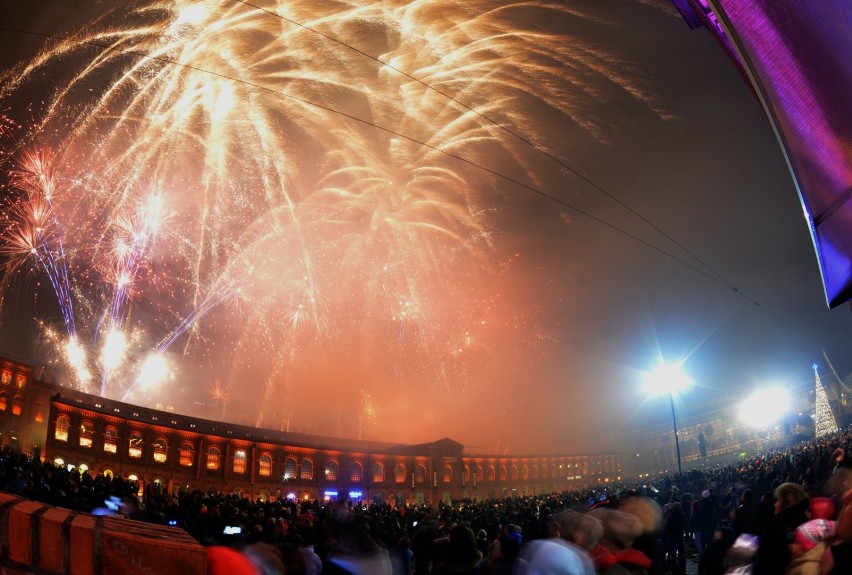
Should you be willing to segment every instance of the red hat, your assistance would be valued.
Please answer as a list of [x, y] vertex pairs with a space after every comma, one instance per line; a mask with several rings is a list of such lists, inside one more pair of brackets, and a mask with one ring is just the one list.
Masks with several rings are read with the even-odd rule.
[[250, 559], [238, 550], [230, 547], [222, 546], [211, 546], [206, 548], [207, 562], [207, 571], [208, 575], [258, 575], [258, 571]]
[[811, 499], [810, 508], [811, 519], [820, 519], [831, 520], [835, 519], [835, 506], [832, 499], [825, 497], [816, 497]]
[[795, 540], [802, 546], [805, 551], [809, 551], [825, 540], [833, 537], [835, 532], [835, 522], [822, 519], [814, 519], [804, 523], [797, 528], [795, 532]]

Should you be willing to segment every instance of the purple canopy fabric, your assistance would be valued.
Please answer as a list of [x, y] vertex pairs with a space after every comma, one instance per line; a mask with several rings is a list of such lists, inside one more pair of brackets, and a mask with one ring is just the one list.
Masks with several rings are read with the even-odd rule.
[[791, 170], [811, 233], [829, 307], [834, 307], [852, 299], [852, 148], [852, 0], [672, 0], [692, 28], [704, 24], [719, 39], [747, 78], [769, 117]]

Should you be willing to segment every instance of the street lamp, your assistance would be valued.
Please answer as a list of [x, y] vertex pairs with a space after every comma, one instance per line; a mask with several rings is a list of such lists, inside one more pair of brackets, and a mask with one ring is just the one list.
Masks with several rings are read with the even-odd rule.
[[692, 382], [690, 378], [681, 371], [679, 364], [675, 365], [669, 364], [660, 364], [657, 368], [646, 377], [645, 384], [646, 390], [650, 393], [654, 395], [665, 393], [669, 395], [673, 426], [675, 441], [678, 470], [678, 475], [682, 474], [681, 456], [680, 451], [674, 403], [674, 394], [685, 391], [690, 387]]

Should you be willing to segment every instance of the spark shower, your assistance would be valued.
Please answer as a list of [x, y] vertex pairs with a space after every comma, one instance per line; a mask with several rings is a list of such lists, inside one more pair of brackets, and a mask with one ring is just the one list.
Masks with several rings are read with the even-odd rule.
[[[618, 118], [589, 103], [604, 100], [666, 118], [641, 74], [620, 55], [572, 31], [584, 26], [611, 27], [599, 9], [541, 2], [496, 4], [490, 0], [463, 2], [178, 1], [109, 3], [95, 14], [71, 14], [64, 29], [50, 31], [41, 50], [0, 75], [0, 110], [4, 111], [2, 168], [6, 184], [3, 239], [7, 291], [46, 282], [58, 312], [40, 318], [41, 340], [69, 373], [68, 384], [98, 395], [146, 404], [168, 403], [180, 387], [201, 392], [225, 417], [263, 426], [378, 438], [418, 417], [424, 422], [460, 394], [494, 385], [495, 374], [513, 373], [552, 338], [540, 320], [547, 311], [524, 297], [522, 265], [503, 225], [512, 219], [511, 206], [527, 193], [512, 180], [537, 189], [555, 172], [563, 187], [579, 183], [546, 156], [569, 160], [572, 141], [606, 143]], [[326, 407], [335, 423], [318, 429], [315, 403]]]

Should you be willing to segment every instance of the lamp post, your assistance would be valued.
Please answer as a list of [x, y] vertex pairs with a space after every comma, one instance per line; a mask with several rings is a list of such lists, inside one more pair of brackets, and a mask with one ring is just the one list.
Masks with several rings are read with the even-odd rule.
[[669, 396], [672, 416], [674, 436], [676, 449], [676, 453], [678, 469], [678, 475], [682, 475], [681, 455], [679, 445], [679, 441], [677, 427], [674, 404], [674, 394], [671, 390]]
[[653, 394], [667, 393], [669, 397], [671, 410], [675, 442], [678, 471], [678, 475], [682, 475], [682, 467], [674, 401], [675, 394], [686, 390], [692, 383], [689, 377], [682, 372], [679, 365], [664, 364], [663, 363], [647, 376], [645, 383], [647, 391]]

